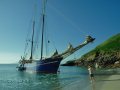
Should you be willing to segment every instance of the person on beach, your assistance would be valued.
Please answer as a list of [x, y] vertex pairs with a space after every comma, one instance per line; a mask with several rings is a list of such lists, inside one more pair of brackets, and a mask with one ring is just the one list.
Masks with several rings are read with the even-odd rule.
[[94, 80], [93, 68], [90, 66], [88, 66], [88, 69], [91, 82], [92, 81]]

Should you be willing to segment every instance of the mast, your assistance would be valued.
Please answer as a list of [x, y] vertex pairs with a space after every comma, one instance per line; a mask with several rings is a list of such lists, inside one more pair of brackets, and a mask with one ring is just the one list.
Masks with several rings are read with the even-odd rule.
[[43, 54], [43, 45], [44, 41], [43, 43], [44, 37], [44, 33], [45, 21], [45, 10], [46, 0], [43, 0], [43, 4], [42, 13], [42, 32], [41, 45], [41, 56], [40, 60], [42, 60]]
[[33, 30], [32, 35], [31, 48], [31, 53], [30, 60], [34, 59], [33, 58], [33, 49], [34, 37], [34, 33], [35, 21], [33, 21]]

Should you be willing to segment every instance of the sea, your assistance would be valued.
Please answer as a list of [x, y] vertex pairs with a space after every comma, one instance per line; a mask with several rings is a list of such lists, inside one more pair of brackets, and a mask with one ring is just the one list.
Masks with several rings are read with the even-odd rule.
[[60, 72], [56, 73], [58, 74], [39, 74], [32, 72], [21, 72], [17, 70], [17, 64], [0, 64], [0, 90], [92, 90], [90, 86], [90, 82], [88, 72], [89, 71], [85, 68], [83, 68], [75, 66], [60, 66], [59, 69]]

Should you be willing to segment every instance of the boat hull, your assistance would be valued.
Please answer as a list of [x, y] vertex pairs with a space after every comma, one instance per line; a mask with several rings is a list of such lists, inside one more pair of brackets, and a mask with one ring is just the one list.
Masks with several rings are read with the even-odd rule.
[[62, 59], [63, 58], [48, 58], [43, 60], [33, 61], [32, 63], [28, 63], [24, 65], [26, 69], [26, 71], [31, 71], [39, 73], [57, 73], [58, 71], [59, 66]]

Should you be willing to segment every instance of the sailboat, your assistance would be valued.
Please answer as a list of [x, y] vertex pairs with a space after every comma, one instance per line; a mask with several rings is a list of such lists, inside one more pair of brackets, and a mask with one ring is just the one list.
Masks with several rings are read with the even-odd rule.
[[94, 41], [96, 39], [91, 37], [92, 36], [87, 36], [85, 41], [79, 45], [75, 47], [73, 47], [70, 43], [68, 49], [64, 51], [65, 52], [59, 54], [57, 50], [55, 51], [53, 55], [47, 58], [43, 58], [43, 50], [44, 52], [43, 48], [44, 44], [43, 46], [44, 35], [45, 19], [45, 9], [46, 1], [44, 0], [44, 3], [42, 13], [42, 30], [40, 31], [42, 31], [41, 35], [42, 33], [41, 37], [42, 35], [41, 40], [41, 58], [38, 60], [34, 60], [33, 57], [33, 49], [34, 43], [33, 45], [34, 41], [33, 42], [34, 38], [34, 34], [35, 20], [33, 23], [33, 30], [32, 34], [31, 47], [31, 51], [30, 58], [28, 60], [24, 57], [23, 56], [19, 62], [18, 70], [21, 71], [31, 70], [35, 72], [44, 73], [57, 73], [58, 71], [59, 66], [62, 60], [63, 60], [75, 52], [81, 48]]

